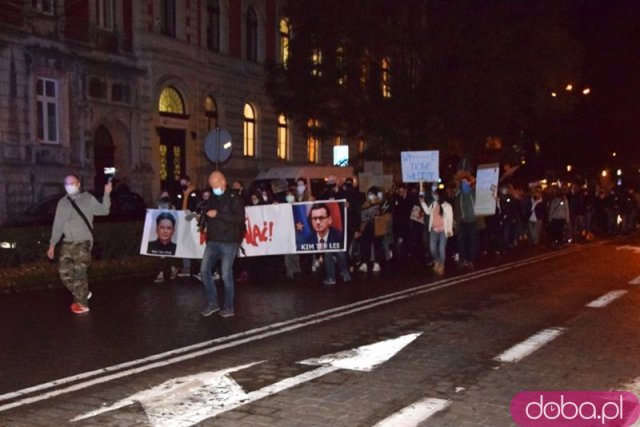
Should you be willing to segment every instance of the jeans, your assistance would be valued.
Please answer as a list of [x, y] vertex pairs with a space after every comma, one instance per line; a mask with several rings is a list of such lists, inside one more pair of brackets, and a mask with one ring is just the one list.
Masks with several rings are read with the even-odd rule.
[[430, 248], [431, 254], [434, 260], [437, 264], [444, 265], [445, 261], [445, 254], [447, 239], [446, 233], [444, 231], [440, 232], [436, 232], [432, 230], [430, 233]]
[[239, 244], [231, 242], [210, 242], [207, 243], [201, 266], [201, 275], [207, 298], [210, 304], [217, 306], [218, 304], [217, 292], [213, 277], [213, 270], [218, 262], [221, 261], [221, 277], [223, 281], [225, 291], [223, 308], [230, 310], [234, 310], [234, 287], [233, 264], [239, 248]]
[[348, 281], [352, 279], [351, 278], [348, 267], [348, 264], [346, 252], [335, 252], [331, 253], [324, 253], [324, 260], [326, 271], [326, 279], [334, 281], [336, 280], [336, 267], [335, 269], [336, 259], [340, 270], [341, 274], [344, 281]]

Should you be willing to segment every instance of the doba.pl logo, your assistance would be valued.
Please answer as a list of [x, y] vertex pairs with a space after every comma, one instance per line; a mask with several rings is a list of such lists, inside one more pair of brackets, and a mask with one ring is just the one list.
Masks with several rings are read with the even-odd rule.
[[510, 409], [513, 421], [520, 427], [564, 427], [568, 426], [577, 427], [597, 426], [610, 427], [627, 427], [634, 423], [640, 416], [640, 402], [634, 394], [626, 391], [526, 391], [517, 394], [512, 400]]

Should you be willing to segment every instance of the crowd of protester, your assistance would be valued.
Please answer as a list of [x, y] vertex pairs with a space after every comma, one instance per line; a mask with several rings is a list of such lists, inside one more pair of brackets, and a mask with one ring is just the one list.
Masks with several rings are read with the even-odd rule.
[[[264, 271], [280, 271], [289, 279], [315, 272], [321, 272], [324, 285], [336, 285], [336, 264], [343, 282], [348, 283], [354, 274], [385, 275], [404, 269], [408, 265], [432, 269], [437, 276], [453, 269], [472, 269], [478, 260], [489, 257], [499, 257], [519, 248], [543, 245], [555, 248], [570, 244], [587, 242], [599, 237], [630, 233], [637, 228], [640, 199], [632, 188], [615, 187], [608, 190], [598, 187], [592, 188], [574, 183], [516, 186], [509, 182], [499, 183], [494, 195], [496, 210], [494, 215], [482, 216], [475, 213], [475, 182], [470, 174], [459, 175], [448, 185], [399, 183], [387, 191], [376, 186], [363, 189], [352, 178], [340, 182], [333, 176], [327, 177], [325, 190], [315, 196], [302, 178], [285, 191], [274, 194], [270, 185], [257, 186], [247, 190], [242, 182], [234, 181], [231, 188], [244, 199], [246, 206], [329, 200], [346, 200], [347, 252], [238, 258], [235, 265], [236, 281], [240, 282], [264, 276]], [[171, 206], [180, 209], [198, 210], [196, 201], [208, 196], [208, 191], [195, 192], [186, 176], [182, 188], [173, 195], [164, 189], [158, 203], [159, 207]], [[190, 275], [190, 263], [183, 261], [181, 275]], [[164, 260], [163, 271], [169, 271]], [[178, 272], [174, 266], [172, 279]]]

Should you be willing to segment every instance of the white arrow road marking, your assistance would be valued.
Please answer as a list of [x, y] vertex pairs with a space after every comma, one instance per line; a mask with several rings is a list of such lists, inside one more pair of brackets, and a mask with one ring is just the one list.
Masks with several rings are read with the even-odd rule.
[[406, 407], [394, 414], [374, 425], [374, 427], [413, 427], [418, 425], [435, 414], [447, 408], [451, 403], [450, 401], [442, 399], [430, 398], [425, 398]]
[[502, 362], [517, 362], [528, 356], [543, 346], [552, 341], [559, 336], [566, 330], [560, 327], [543, 330], [532, 336], [520, 343], [507, 350], [493, 359]]
[[205, 412], [209, 412], [210, 407], [221, 407], [246, 400], [247, 394], [228, 374], [244, 369], [264, 362], [255, 362], [215, 372], [208, 372], [172, 379], [148, 390], [139, 392], [112, 405], [77, 416], [71, 422], [79, 421], [119, 409], [138, 402], [142, 405], [151, 424], [155, 426], [192, 426]]
[[309, 359], [299, 362], [304, 365], [319, 366], [330, 365], [340, 369], [356, 370], [361, 371], [369, 371], [388, 360], [403, 348], [417, 338], [422, 333], [413, 333], [397, 338], [383, 341], [354, 349], [336, 353], [313, 359]]
[[640, 276], [639, 276], [635, 278], [628, 283], [634, 285], [639, 285], [640, 283]]
[[173, 379], [151, 389], [137, 393], [106, 408], [95, 410], [72, 419], [71, 422], [83, 420], [139, 402], [143, 407], [149, 419], [150, 424], [156, 427], [172, 426], [187, 427], [207, 419], [323, 376], [329, 373], [342, 369], [348, 369], [368, 372], [388, 360], [403, 348], [422, 334], [414, 333], [349, 350], [299, 362], [306, 365], [321, 365], [317, 368], [294, 377], [290, 377], [247, 394], [228, 374], [261, 363], [257, 362], [215, 372], [207, 372], [195, 375]]
[[629, 292], [626, 290], [615, 290], [617, 291], [612, 291], [593, 301], [587, 304], [586, 307], [595, 308], [601, 308], [606, 306], [615, 300], [619, 298]]
[[640, 253], [640, 246], [623, 245], [621, 246], [616, 247], [616, 250], [631, 250], [636, 253]]

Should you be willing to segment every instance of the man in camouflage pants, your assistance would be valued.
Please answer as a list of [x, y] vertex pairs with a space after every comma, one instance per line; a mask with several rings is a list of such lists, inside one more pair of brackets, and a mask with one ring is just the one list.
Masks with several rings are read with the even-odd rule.
[[94, 196], [87, 192], [80, 191], [81, 183], [77, 176], [72, 174], [67, 176], [64, 181], [66, 194], [58, 203], [54, 220], [50, 244], [47, 255], [50, 259], [54, 259], [55, 247], [62, 237], [59, 258], [59, 272], [62, 282], [73, 295], [74, 301], [71, 305], [71, 311], [76, 314], [80, 314], [89, 312], [88, 301], [90, 296], [87, 273], [91, 262], [91, 250], [93, 242], [93, 216], [109, 215], [111, 203], [110, 196], [112, 186], [110, 182], [105, 185], [102, 203], [98, 202]]

